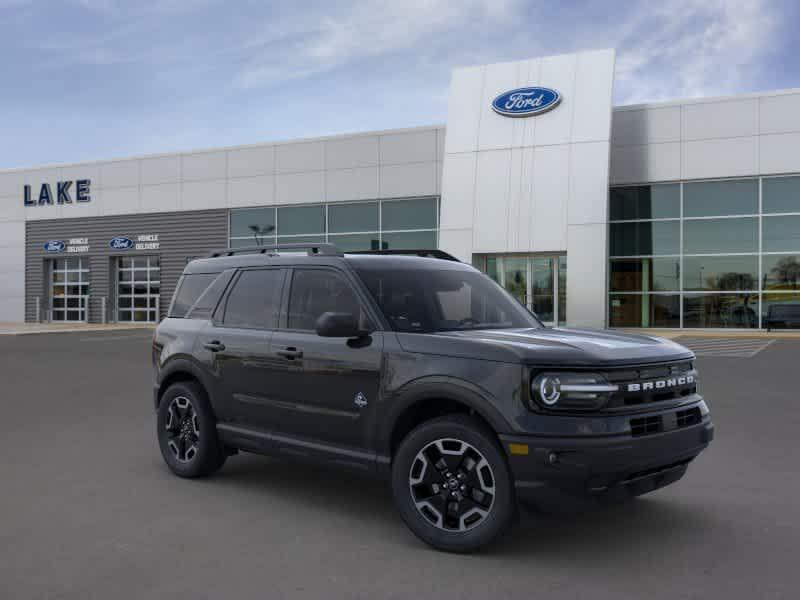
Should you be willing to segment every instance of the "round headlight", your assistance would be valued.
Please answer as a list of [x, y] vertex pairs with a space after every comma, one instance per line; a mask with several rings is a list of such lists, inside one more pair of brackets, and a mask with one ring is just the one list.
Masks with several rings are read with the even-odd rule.
[[546, 376], [541, 378], [538, 388], [540, 398], [543, 403], [548, 406], [552, 406], [557, 403], [561, 395], [561, 385], [560, 380], [556, 377]]

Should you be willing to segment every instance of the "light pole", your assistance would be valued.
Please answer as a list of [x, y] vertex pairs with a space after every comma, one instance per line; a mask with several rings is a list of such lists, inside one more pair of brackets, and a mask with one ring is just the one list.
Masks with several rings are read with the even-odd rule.
[[258, 226], [260, 225], [250, 225], [249, 228], [253, 233], [255, 242], [257, 246], [261, 246], [263, 243], [263, 237], [267, 234], [272, 232], [276, 229], [274, 225]]

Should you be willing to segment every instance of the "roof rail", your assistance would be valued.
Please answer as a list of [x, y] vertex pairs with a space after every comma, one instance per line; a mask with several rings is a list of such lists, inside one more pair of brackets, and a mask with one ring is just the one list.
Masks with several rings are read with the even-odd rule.
[[372, 250], [348, 251], [347, 254], [363, 254], [386, 255], [403, 255], [425, 257], [460, 262], [459, 259], [448, 253], [438, 249], [411, 249], [407, 250], [399, 249], [385, 249], [383, 250]]
[[325, 243], [313, 244], [315, 243], [290, 243], [288, 244], [281, 244], [243, 247], [239, 248], [230, 248], [214, 251], [209, 254], [206, 258], [211, 258], [232, 256], [240, 254], [273, 254], [283, 250], [306, 250], [309, 256], [344, 256], [340, 249], [333, 244]]

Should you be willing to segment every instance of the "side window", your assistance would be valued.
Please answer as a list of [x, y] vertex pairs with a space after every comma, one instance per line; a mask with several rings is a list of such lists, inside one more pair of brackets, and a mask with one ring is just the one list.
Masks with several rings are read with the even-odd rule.
[[182, 277], [180, 281], [174, 297], [169, 316], [179, 318], [185, 317], [188, 311], [206, 289], [217, 277], [218, 273], [211, 274], [187, 274]]
[[288, 311], [288, 328], [300, 330], [314, 330], [318, 319], [324, 312], [343, 312], [355, 314], [362, 326], [366, 326], [366, 316], [359, 301], [350, 284], [339, 275], [331, 271], [318, 269], [311, 269], [305, 270], [299, 269], [294, 271], [290, 293]]
[[277, 327], [283, 278], [283, 271], [279, 269], [262, 269], [260, 270], [246, 270], [241, 272], [232, 289], [227, 299], [222, 321], [224, 326], [231, 327], [270, 329]]

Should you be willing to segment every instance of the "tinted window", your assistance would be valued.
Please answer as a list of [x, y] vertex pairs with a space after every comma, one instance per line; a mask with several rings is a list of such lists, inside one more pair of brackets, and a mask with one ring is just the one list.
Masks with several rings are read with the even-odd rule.
[[684, 188], [684, 217], [719, 216], [743, 214], [753, 214], [758, 212], [758, 181], [754, 179], [741, 180], [685, 183]]
[[679, 254], [680, 248], [680, 236], [679, 221], [656, 221], [654, 222], [630, 223], [615, 223], [610, 226], [610, 248], [612, 256], [622, 256]]
[[360, 269], [359, 274], [394, 329], [398, 331], [423, 333], [455, 330], [539, 327], [540, 325], [529, 312], [487, 276], [475, 271], [422, 269], [386, 270], [374, 270]]
[[289, 303], [288, 328], [302, 330], [314, 330], [318, 319], [324, 312], [335, 312], [350, 313], [358, 317], [362, 327], [366, 328], [366, 320], [359, 301], [348, 282], [344, 278], [329, 270], [313, 269], [306, 270], [295, 270], [292, 280]]
[[783, 216], [779, 217], [763, 217], [763, 252], [793, 252], [800, 251], [800, 217], [796, 216]]
[[684, 278], [683, 285], [685, 290], [705, 290], [734, 291], [755, 290], [758, 286], [758, 266], [756, 254], [751, 256], [693, 257], [684, 257]]
[[214, 311], [228, 284], [233, 274], [233, 270], [229, 270], [219, 275], [205, 290], [194, 304], [189, 313], [189, 318], [210, 318]]
[[277, 326], [283, 277], [283, 271], [276, 269], [242, 271], [228, 297], [225, 307], [223, 322], [225, 326], [233, 327], [270, 329]]
[[764, 214], [765, 213], [800, 212], [800, 177], [780, 177], [778, 178], [764, 178], [762, 182], [762, 206]]
[[213, 274], [188, 274], [183, 276], [180, 281], [174, 297], [169, 317], [184, 318], [188, 311], [210, 284], [217, 278], [218, 274]]
[[435, 229], [437, 225], [438, 205], [436, 198], [422, 198], [418, 199], [394, 201], [383, 201], [381, 211], [382, 227], [383, 231], [392, 230], [425, 229]]
[[644, 259], [615, 259], [610, 261], [610, 291], [679, 291], [679, 258], [646, 258]]
[[278, 207], [278, 234], [283, 235], [306, 234], [324, 234], [325, 230], [325, 206], [321, 205], [316, 205], [312, 206], [304, 206]]
[[680, 217], [680, 184], [663, 184], [648, 186], [637, 186], [618, 188], [612, 188], [610, 192], [610, 220], [630, 220]]
[[[249, 237], [255, 235], [267, 235], [274, 232], [276, 223], [275, 210], [274, 206], [269, 208], [243, 209], [232, 210], [230, 217], [230, 235], [233, 237]], [[253, 241], [251, 237], [249, 241]]]
[[368, 203], [344, 204], [331, 204], [328, 208], [328, 219], [329, 233], [343, 232], [378, 231], [379, 214], [378, 205], [375, 201]]
[[684, 221], [684, 254], [737, 253], [758, 252], [757, 218], [733, 218], [726, 219], [690, 220]]

